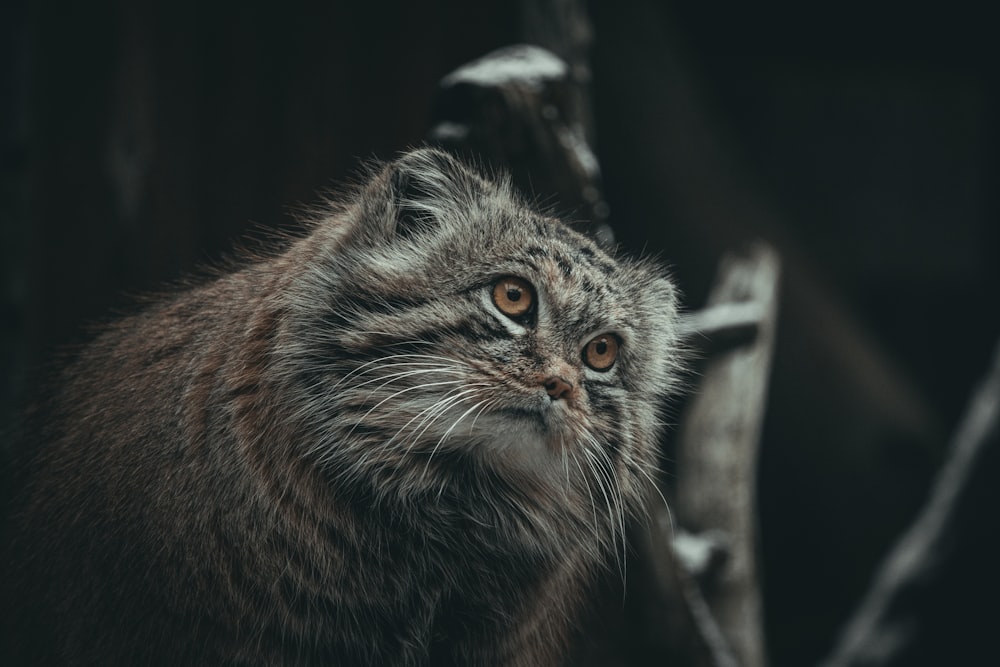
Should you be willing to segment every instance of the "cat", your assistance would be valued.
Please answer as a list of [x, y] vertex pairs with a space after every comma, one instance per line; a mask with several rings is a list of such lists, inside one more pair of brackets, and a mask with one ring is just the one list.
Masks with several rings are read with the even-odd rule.
[[613, 256], [559, 221], [529, 209], [503, 177], [493, 178], [437, 149], [421, 148], [370, 170], [366, 182], [310, 220], [308, 232], [269, 256], [258, 257], [187, 290], [177, 291], [105, 327], [62, 373], [46, 401], [32, 410], [23, 476], [8, 529], [4, 623], [11, 664], [120, 665], [561, 665], [588, 590], [598, 573], [621, 559], [626, 518], [638, 511], [652, 480], [663, 402], [676, 388], [679, 367], [676, 289], [657, 262]]

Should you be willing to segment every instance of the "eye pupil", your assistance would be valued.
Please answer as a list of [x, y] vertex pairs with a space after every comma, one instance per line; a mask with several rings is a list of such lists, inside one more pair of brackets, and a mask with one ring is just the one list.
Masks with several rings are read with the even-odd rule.
[[602, 340], [596, 344], [595, 349], [598, 355], [602, 355], [606, 354], [608, 347], [606, 341]]
[[506, 294], [508, 300], [515, 302], [519, 301], [522, 295], [520, 290], [512, 287], [508, 287]]

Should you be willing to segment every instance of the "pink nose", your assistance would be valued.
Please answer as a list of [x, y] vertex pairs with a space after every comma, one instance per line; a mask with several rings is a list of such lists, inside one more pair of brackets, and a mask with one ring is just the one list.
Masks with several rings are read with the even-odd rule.
[[557, 376], [550, 376], [542, 382], [545, 389], [552, 400], [557, 400], [562, 398], [566, 398], [572, 393], [573, 385], [561, 377]]

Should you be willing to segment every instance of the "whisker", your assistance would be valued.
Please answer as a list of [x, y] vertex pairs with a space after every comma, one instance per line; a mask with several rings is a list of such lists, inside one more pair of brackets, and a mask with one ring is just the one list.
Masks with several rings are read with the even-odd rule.
[[570, 457], [579, 471], [589, 498], [592, 510], [592, 523], [594, 531], [595, 543], [600, 543], [602, 540], [597, 518], [597, 513], [596, 502], [590, 486], [589, 478], [585, 473], [575, 453], [572, 451]]
[[[448, 367], [442, 366], [440, 367], [427, 367], [405, 371], [400, 371], [381, 376], [365, 381], [353, 386], [352, 389], [356, 389], [382, 380], [388, 379], [391, 381], [402, 378], [427, 373], [451, 373], [464, 376], [464, 372]], [[390, 366], [408, 366], [417, 364], [407, 364], [393, 364]], [[379, 367], [379, 371], [384, 367]], [[382, 384], [379, 388], [386, 385]]]
[[[624, 500], [621, 490], [614, 472], [613, 464], [607, 453], [597, 440], [589, 433], [585, 433], [585, 437], [594, 447], [585, 449], [584, 452], [593, 463], [599, 476], [599, 488], [604, 491], [606, 481], [607, 487], [607, 494], [605, 498], [608, 504], [609, 514], [613, 531], [618, 533], [618, 537], [621, 541], [622, 550], [619, 562], [623, 581], [625, 580], [627, 563], [627, 548]], [[613, 542], [617, 542], [613, 534]]]
[[[389, 401], [403, 394], [413, 391], [429, 388], [429, 387], [460, 384], [464, 384], [463, 380], [453, 380], [419, 384], [395, 392], [384, 398], [366, 411], [360, 418], [355, 421], [353, 426], [343, 437], [344, 440], [349, 440], [354, 431], [371, 415], [371, 413]], [[315, 446], [309, 450], [310, 455], [314, 453]]]
[[568, 455], [564, 437], [562, 433], [560, 433], [560, 445], [565, 477], [564, 494], [569, 494], [570, 482], [568, 462]]
[[471, 368], [470, 365], [463, 361], [437, 355], [429, 355], [410, 353], [405, 354], [397, 354], [387, 355], [370, 360], [358, 366], [350, 371], [330, 387], [331, 390], [335, 389], [359, 373], [366, 374], [381, 367], [379, 365], [374, 369], [370, 368], [377, 364], [381, 364], [387, 361], [399, 359], [420, 360], [427, 360], [444, 363], [451, 366], [459, 367], [459, 365]]
[[461, 391], [446, 398], [443, 398], [433, 406], [433, 411], [427, 414], [421, 422], [414, 430], [414, 435], [407, 447], [408, 452], [430, 427], [456, 403], [461, 401], [469, 394], [475, 393], [481, 386], [488, 386], [483, 383], [478, 383], [474, 386], [465, 386]]
[[[465, 386], [461, 386], [449, 390], [442, 396], [430, 405], [415, 414], [392, 435], [385, 443], [387, 445], [391, 444], [401, 433], [415, 421], [437, 410], [441, 407], [443, 401], [459, 393], [465, 393], [469, 388]], [[419, 429], [424, 422], [423, 419], [414, 430]]]
[[[421, 411], [412, 417], [389, 438], [382, 446], [387, 446], [397, 438], [407, 426], [424, 414], [440, 407], [442, 403], [452, 396], [459, 395], [468, 391], [463, 387], [449, 389], [444, 396], [436, 401], [430, 406]], [[356, 462], [356, 466], [360, 471], [368, 461], [374, 454], [374, 450], [371, 450], [364, 454]], [[409, 447], [405, 448], [408, 452]]]
[[499, 402], [499, 398], [494, 398], [483, 402], [483, 407], [477, 413], [473, 419], [468, 431], [468, 434], [471, 436], [474, 430], [476, 422], [483, 412], [491, 408]]
[[[624, 454], [623, 458], [629, 465], [631, 469], [636, 470], [639, 474], [643, 475], [662, 502], [663, 506], [666, 509], [672, 525], [672, 520], [670, 506], [660, 488], [660, 486], [654, 477], [647, 469], [647, 467], [660, 474], [664, 474], [663, 471], [654, 465], [645, 466], [636, 462], [629, 454]], [[649, 509], [646, 502], [643, 502], [642, 509], [648, 521], [649, 518]]]
[[481, 402], [474, 405], [463, 413], [445, 432], [435, 445], [427, 459], [421, 479], [425, 478], [428, 472], [430, 463], [434, 455], [440, 446], [447, 438], [459, 423], [469, 414], [483, 403]]

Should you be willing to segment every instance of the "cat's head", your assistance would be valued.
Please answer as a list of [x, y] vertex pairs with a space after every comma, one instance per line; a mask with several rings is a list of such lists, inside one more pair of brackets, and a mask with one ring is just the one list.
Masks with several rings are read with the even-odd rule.
[[352, 201], [314, 231], [309, 241], [322, 259], [304, 275], [295, 293], [303, 323], [296, 345], [309, 416], [317, 430], [310, 453], [346, 477], [372, 479], [400, 494], [447, 493], [448, 485], [467, 476], [494, 475], [513, 484], [590, 494], [611, 493], [634, 497], [654, 461], [662, 399], [674, 389], [677, 368], [675, 288], [655, 263], [611, 256], [561, 222], [532, 211], [502, 182], [488, 180], [446, 153], [420, 149], [381, 169]]

